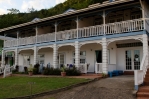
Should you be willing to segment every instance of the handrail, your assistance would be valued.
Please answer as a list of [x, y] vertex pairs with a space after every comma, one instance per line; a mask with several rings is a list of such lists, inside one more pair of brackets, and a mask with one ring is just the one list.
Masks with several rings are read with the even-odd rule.
[[87, 73], [88, 72], [89, 64], [85, 63], [86, 64], [80, 64], [79, 69], [81, 73]]
[[3, 78], [4, 78], [9, 75], [12, 74], [12, 70], [14, 70], [15, 66], [16, 65], [12, 66], [5, 66], [4, 71]]
[[134, 73], [135, 89], [138, 90], [138, 86], [143, 83], [147, 70], [148, 63], [147, 62], [147, 55], [145, 55], [147, 54], [143, 55], [142, 61], [140, 66], [140, 70], [135, 70]]
[[95, 66], [95, 71], [96, 75], [98, 73], [103, 73], [102, 67], [102, 63], [96, 63]]
[[4, 73], [4, 67], [0, 67], [0, 74]]

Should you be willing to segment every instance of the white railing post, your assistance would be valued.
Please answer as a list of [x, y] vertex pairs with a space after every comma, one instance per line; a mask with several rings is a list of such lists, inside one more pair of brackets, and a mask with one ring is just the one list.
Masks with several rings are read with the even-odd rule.
[[19, 31], [17, 31], [17, 46], [19, 46]]
[[77, 27], [77, 40], [79, 37], [79, 30], [78, 32], [79, 24], [79, 20], [77, 15], [77, 21], [76, 19]]
[[105, 24], [105, 16], [106, 18], [105, 10], [103, 10], [103, 23], [104, 31], [104, 35], [106, 35], [105, 29], [106, 31]]
[[54, 25], [55, 27], [55, 43], [57, 40], [57, 27], [58, 25], [56, 21]]
[[95, 64], [95, 72], [97, 75], [97, 61]]

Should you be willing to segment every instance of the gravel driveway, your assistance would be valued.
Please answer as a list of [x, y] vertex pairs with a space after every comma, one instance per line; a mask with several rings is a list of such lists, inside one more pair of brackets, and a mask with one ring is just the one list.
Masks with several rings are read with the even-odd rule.
[[117, 76], [119, 77], [114, 77], [110, 78], [102, 79], [101, 80], [78, 87], [65, 91], [46, 96], [37, 98], [35, 99], [136, 99], [132, 94], [132, 92], [134, 88], [134, 83], [133, 78], [134, 80], [133, 76]]

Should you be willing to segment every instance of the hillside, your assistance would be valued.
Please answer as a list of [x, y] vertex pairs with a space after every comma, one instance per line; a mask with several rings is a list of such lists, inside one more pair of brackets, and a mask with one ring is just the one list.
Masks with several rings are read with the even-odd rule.
[[30, 12], [32, 13], [23, 13], [13, 14], [11, 13], [3, 15], [0, 16], [0, 29], [15, 25], [16, 25], [27, 22], [31, 21], [35, 18], [42, 18], [49, 17], [54, 15], [63, 13], [65, 11], [70, 8], [76, 9], [76, 10], [80, 9], [85, 8], [92, 4], [104, 1], [107, 1], [105, 0], [68, 0], [63, 3], [61, 3], [57, 5], [56, 6], [49, 9], [43, 9], [39, 11], [35, 11], [37, 10]]

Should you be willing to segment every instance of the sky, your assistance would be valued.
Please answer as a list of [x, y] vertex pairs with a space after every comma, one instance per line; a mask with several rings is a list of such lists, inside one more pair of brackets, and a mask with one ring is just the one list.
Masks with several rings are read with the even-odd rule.
[[57, 4], [64, 2], [66, 0], [0, 0], [0, 15], [8, 13], [7, 9], [15, 8], [19, 10], [21, 12], [27, 12], [28, 10], [28, 8], [32, 8], [32, 6], [35, 10], [46, 9], [50, 8], [56, 5]]

